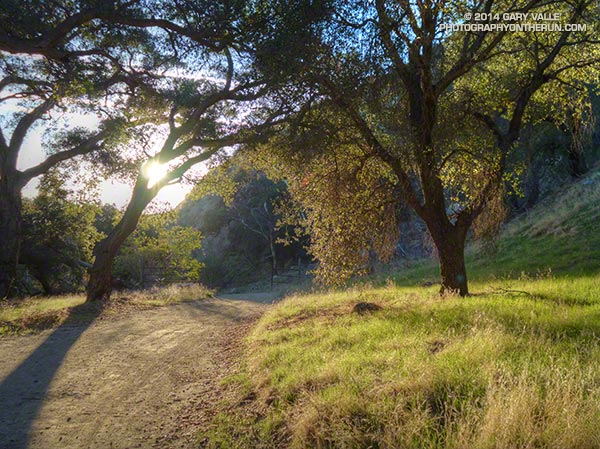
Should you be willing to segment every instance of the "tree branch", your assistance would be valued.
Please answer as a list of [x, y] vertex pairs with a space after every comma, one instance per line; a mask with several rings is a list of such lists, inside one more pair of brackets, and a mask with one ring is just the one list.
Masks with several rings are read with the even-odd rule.
[[36, 121], [57, 104], [57, 100], [55, 96], [51, 96], [31, 111], [23, 116], [19, 121], [12, 134], [9, 145], [9, 152], [12, 158], [16, 158], [19, 150], [27, 133], [35, 121]]
[[330, 80], [326, 78], [321, 78], [322, 85], [330, 92], [333, 102], [341, 109], [345, 112], [354, 123], [365, 140], [383, 161], [387, 163], [394, 172], [398, 178], [406, 201], [414, 208], [417, 213], [422, 213], [423, 208], [413, 187], [409, 176], [401, 165], [401, 162], [390, 154], [377, 138], [367, 123], [360, 115], [345, 99]]
[[24, 185], [32, 179], [43, 174], [51, 168], [61, 162], [79, 155], [89, 154], [99, 148], [99, 143], [109, 134], [109, 130], [103, 130], [76, 147], [71, 149], [58, 152], [47, 157], [44, 161], [37, 165], [21, 172], [20, 178], [23, 185]]

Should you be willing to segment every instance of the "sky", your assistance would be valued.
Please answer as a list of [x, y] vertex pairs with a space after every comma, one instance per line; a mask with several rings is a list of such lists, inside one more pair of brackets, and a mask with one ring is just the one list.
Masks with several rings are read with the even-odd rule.
[[[18, 168], [22, 170], [37, 164], [45, 159], [46, 153], [42, 146], [43, 128], [37, 127], [28, 133], [19, 155]], [[104, 180], [99, 187], [100, 199], [102, 203], [106, 203], [113, 204], [119, 208], [126, 206], [131, 196], [132, 186], [116, 180]], [[182, 201], [193, 186], [186, 184], [176, 184], [162, 189], [149, 207], [150, 210], [157, 206], [165, 206], [170, 209], [175, 207]], [[25, 188], [23, 192], [26, 197], [32, 197], [36, 195], [39, 177], [29, 183]]]

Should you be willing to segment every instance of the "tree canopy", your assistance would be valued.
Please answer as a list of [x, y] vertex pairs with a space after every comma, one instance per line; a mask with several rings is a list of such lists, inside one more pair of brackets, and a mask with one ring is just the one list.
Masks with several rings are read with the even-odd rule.
[[[9, 145], [3, 148], [2, 181], [6, 188], [1, 197], [8, 202], [0, 208], [7, 218], [2, 220], [3, 228], [14, 236], [3, 253], [3, 295], [7, 293], [19, 258], [20, 226], [20, 190], [26, 181], [41, 174], [51, 166], [73, 156], [95, 152], [109, 137], [121, 160], [120, 173], [133, 181], [133, 197], [121, 221], [96, 249], [89, 289], [90, 299], [107, 297], [111, 265], [119, 247], [133, 230], [143, 210], [163, 186], [180, 181], [194, 165], [206, 161], [220, 151], [249, 139], [259, 138], [284, 112], [276, 96], [259, 103], [270, 92], [268, 84], [255, 72], [247, 61], [248, 32], [244, 30], [243, 19], [245, 15], [243, 2], [145, 2], [139, 1], [83, 2], [40, 2], [31, 2], [31, 12], [5, 3], [0, 13], [10, 24], [0, 37], [0, 46], [5, 64], [3, 87], [23, 84], [41, 99], [15, 128]], [[95, 133], [69, 128], [68, 135], [58, 134], [58, 140], [70, 146], [66, 151], [54, 152], [48, 159], [25, 176], [16, 170], [17, 153], [27, 131], [64, 97], [64, 104], [94, 113], [100, 122]], [[16, 68], [21, 67], [38, 78], [24, 83]], [[73, 102], [81, 98], [91, 99], [84, 107]], [[22, 92], [10, 91], [10, 97], [22, 98]], [[56, 71], [55, 82], [47, 76], [52, 70]], [[66, 102], [67, 92], [74, 98]]]

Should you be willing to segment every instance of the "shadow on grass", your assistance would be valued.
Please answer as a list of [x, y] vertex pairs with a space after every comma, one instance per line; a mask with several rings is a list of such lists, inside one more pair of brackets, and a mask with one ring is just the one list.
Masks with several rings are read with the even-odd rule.
[[0, 447], [8, 449], [19, 449], [27, 447], [32, 435], [34, 428], [33, 424], [43, 404], [51, 382], [69, 350], [84, 332], [102, 312], [103, 305], [98, 303], [80, 305], [70, 309], [68, 317], [17, 367], [7, 377], [0, 381]]

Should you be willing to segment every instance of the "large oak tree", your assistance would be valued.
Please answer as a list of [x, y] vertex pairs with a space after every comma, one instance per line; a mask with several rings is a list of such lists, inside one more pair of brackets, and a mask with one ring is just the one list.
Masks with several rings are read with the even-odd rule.
[[[0, 36], [0, 103], [2, 109], [0, 129], [0, 232], [3, 237], [0, 241], [0, 298], [15, 293], [13, 287], [21, 246], [21, 196], [23, 188], [32, 180], [58, 165], [75, 158], [82, 160], [86, 157], [91, 167], [106, 168], [115, 162], [114, 146], [133, 117], [130, 105], [126, 106], [127, 98], [137, 94], [138, 87], [146, 82], [147, 73], [138, 70], [129, 58], [134, 49], [151, 47], [148, 33], [129, 34], [129, 42], [123, 42], [121, 30], [90, 23], [86, 29], [79, 29], [87, 8], [98, 7], [96, 3], [86, 4], [33, 2], [29, 11], [10, 2], [3, 2], [0, 8], [3, 26]], [[18, 169], [18, 161], [28, 144], [27, 138], [36, 130], [44, 130], [44, 145], [47, 151], [46, 159], [24, 169]], [[121, 12], [113, 3], [112, 14]], [[82, 126], [72, 125], [73, 119], [78, 119]]]
[[[145, 209], [163, 187], [181, 181], [193, 167], [219, 155], [225, 157], [239, 144], [264, 140], [282, 120], [294, 110], [295, 105], [283, 101], [285, 95], [273, 91], [274, 81], [260, 75], [249, 62], [251, 55], [250, 40], [252, 25], [245, 22], [245, 2], [194, 1], [166, 4], [155, 10], [141, 12], [148, 16], [125, 21], [130, 26], [148, 26], [153, 27], [157, 44], [168, 51], [173, 48], [177, 49], [176, 71], [155, 74], [160, 80], [154, 93], [163, 108], [163, 115], [154, 122], [153, 127], [140, 129], [141, 140], [130, 140], [128, 147], [142, 156], [136, 160], [137, 170], [133, 177], [132, 195], [121, 219], [107, 237], [97, 245], [94, 251], [95, 257], [87, 289], [88, 301], [106, 299], [111, 295], [112, 265], [121, 245], [133, 231]], [[144, 148], [144, 143], [154, 139], [156, 145]], [[160, 178], [151, 174], [157, 170], [163, 170]]]
[[[270, 31], [263, 41], [258, 65], [265, 72], [285, 77], [321, 108], [332, 112], [329, 123], [336, 127], [341, 121], [352, 130], [343, 133], [360, 139], [352, 147], [361, 158], [378, 160], [382, 177], [391, 177], [388, 187], [398, 201], [408, 204], [425, 223], [439, 254], [442, 290], [469, 294], [464, 256], [465, 240], [473, 224], [501, 193], [511, 169], [510, 163], [524, 124], [559, 116], [567, 103], [576, 108], [585, 106], [586, 83], [598, 83], [599, 43], [597, 2], [586, 0], [547, 2], [539, 0], [419, 1], [390, 0], [354, 1], [273, 1], [268, 9], [259, 1], [254, 7]], [[445, 24], [474, 22], [477, 13], [507, 14], [518, 13], [558, 13], [562, 24], [581, 24], [577, 30], [514, 30], [499, 28], [449, 31]], [[313, 116], [310, 123], [289, 130], [289, 146], [292, 152], [314, 153], [324, 145], [313, 139], [297, 140], [328, 122], [324, 114], [317, 128]], [[335, 118], [335, 113], [343, 115], [344, 119]], [[504, 23], [516, 23], [509, 17]]]
[[[38, 100], [13, 130], [13, 137], [3, 150], [2, 180], [8, 192], [2, 194], [3, 224], [16, 237], [6, 241], [6, 260], [2, 268], [3, 289], [7, 292], [14, 277], [19, 249], [19, 226], [20, 191], [28, 181], [58, 163], [73, 156], [96, 152], [110, 136], [114, 148], [126, 160], [123, 173], [131, 178], [134, 184], [131, 200], [120, 221], [107, 238], [98, 244], [88, 286], [88, 299], [107, 298], [111, 290], [111, 267], [118, 249], [135, 227], [141, 214], [162, 187], [180, 180], [191, 167], [210, 158], [220, 150], [262, 135], [282, 113], [276, 98], [259, 105], [256, 101], [267, 94], [267, 85], [255, 77], [246, 61], [247, 47], [243, 28], [244, 2], [180, 1], [166, 2], [89, 0], [80, 2], [58, 2], [34, 1], [26, 15], [16, 4], [4, 3], [0, 13], [10, 25], [0, 33], [0, 47], [6, 61], [22, 59], [28, 64], [38, 66], [34, 72], [39, 78], [24, 84], [36, 91], [28, 94], [27, 101]], [[27, 131], [54, 106], [65, 106], [90, 90], [96, 94], [87, 107], [118, 116], [117, 127], [102, 122], [98, 132], [75, 139], [63, 139], [73, 145], [68, 148], [54, 148], [47, 161], [23, 174], [16, 169], [17, 154]], [[47, 79], [46, 67], [56, 68], [70, 76]], [[4, 85], [24, 83], [7, 69]], [[159, 179], [152, 179], [152, 170], [163, 170], [165, 175]], [[22, 96], [23, 92], [11, 92], [10, 96]]]

